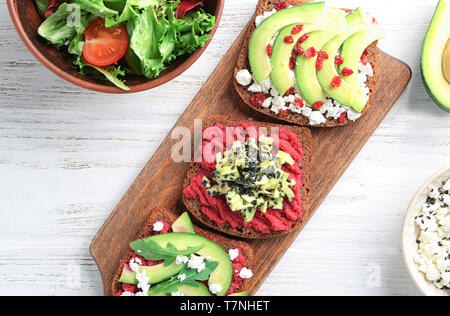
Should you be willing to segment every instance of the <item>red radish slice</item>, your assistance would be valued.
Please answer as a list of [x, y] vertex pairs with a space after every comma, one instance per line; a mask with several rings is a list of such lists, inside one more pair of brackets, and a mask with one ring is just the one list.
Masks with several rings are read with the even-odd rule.
[[49, 4], [45, 13], [45, 17], [48, 18], [55, 12], [61, 3], [61, 0], [50, 0]]
[[180, 19], [184, 18], [184, 17], [187, 13], [189, 11], [199, 6], [203, 8], [204, 4], [202, 0], [182, 0], [176, 11], [176, 17]]

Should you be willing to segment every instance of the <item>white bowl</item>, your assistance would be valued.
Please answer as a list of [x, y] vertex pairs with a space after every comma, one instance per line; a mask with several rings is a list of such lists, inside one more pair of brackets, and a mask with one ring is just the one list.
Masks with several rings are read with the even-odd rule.
[[416, 252], [418, 246], [416, 242], [420, 233], [420, 228], [415, 223], [415, 218], [419, 213], [420, 208], [426, 200], [429, 192], [428, 187], [431, 184], [439, 184], [450, 177], [450, 168], [445, 168], [437, 173], [423, 184], [418, 191], [411, 202], [404, 219], [402, 234], [402, 244], [404, 260], [411, 276], [419, 290], [426, 296], [450, 296], [450, 290], [441, 290], [434, 286], [433, 283], [427, 280], [424, 273], [418, 270], [418, 268], [413, 258], [414, 253]]

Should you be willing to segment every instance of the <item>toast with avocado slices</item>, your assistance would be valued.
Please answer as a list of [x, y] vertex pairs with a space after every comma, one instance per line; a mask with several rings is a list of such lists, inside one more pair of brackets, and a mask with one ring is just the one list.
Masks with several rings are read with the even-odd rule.
[[242, 241], [233, 240], [207, 231], [193, 225], [187, 212], [183, 213], [179, 216], [166, 209], [154, 209], [146, 222], [142, 231], [137, 234], [136, 240], [130, 243], [131, 249], [121, 262], [112, 283], [112, 293], [116, 296], [232, 296], [247, 296], [248, 281], [252, 276], [253, 249], [248, 244]]
[[359, 8], [355, 10], [340, 9], [327, 6], [325, 2], [313, 2], [294, 0], [283, 1], [273, 0], [259, 0], [244, 44], [238, 57], [234, 73], [234, 87], [246, 105], [259, 112], [279, 120], [305, 126], [326, 127], [344, 126], [355, 121], [365, 114], [372, 104], [374, 90], [376, 85], [377, 55], [377, 43], [384, 35], [383, 31], [376, 20], [365, 13]]
[[183, 186], [183, 201], [190, 213], [205, 225], [229, 235], [252, 239], [275, 237], [284, 235], [300, 228], [306, 221], [310, 214], [310, 172], [312, 149], [312, 137], [308, 128], [250, 121], [239, 121], [230, 117], [213, 116], [203, 125], [202, 161], [191, 162]]

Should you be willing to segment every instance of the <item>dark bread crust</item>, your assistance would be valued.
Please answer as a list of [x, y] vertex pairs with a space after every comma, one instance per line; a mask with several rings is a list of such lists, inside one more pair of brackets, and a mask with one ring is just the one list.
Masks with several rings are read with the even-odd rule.
[[[257, 16], [261, 15], [265, 12], [273, 10], [279, 2], [284, 2], [281, 0], [259, 0], [244, 44], [239, 55], [235, 69], [233, 83], [237, 92], [245, 103], [254, 110], [268, 116], [276, 118], [278, 120], [284, 121], [299, 125], [310, 126], [308, 118], [302, 115], [288, 110], [285, 116], [281, 116], [273, 112], [268, 108], [256, 107], [250, 102], [250, 98], [256, 95], [256, 94], [249, 91], [245, 87], [240, 85], [235, 79], [238, 71], [245, 69], [251, 70], [248, 58], [248, 46], [251, 35], [256, 27], [254, 22]], [[369, 77], [368, 80], [367, 85], [370, 91], [370, 97], [368, 102], [362, 113], [363, 116], [372, 104], [373, 98], [373, 94], [376, 84], [377, 64], [376, 60], [377, 54], [377, 48], [378, 40], [369, 46], [367, 50], [369, 62], [371, 63], [374, 73], [373, 77]], [[353, 122], [346, 117], [341, 123], [331, 118], [327, 118], [327, 122], [311, 127], [331, 127], [344, 126]], [[300, 5], [309, 1], [291, 0], [287, 0], [285, 1], [293, 5]], [[349, 12], [351, 10], [345, 10]]]
[[[253, 124], [259, 127], [282, 127], [291, 132], [297, 134], [302, 145], [303, 157], [299, 164], [303, 174], [303, 182], [301, 190], [301, 197], [303, 205], [303, 217], [293, 222], [292, 226], [286, 231], [274, 231], [269, 234], [264, 234], [253, 229], [243, 227], [233, 228], [227, 223], [219, 226], [202, 213], [200, 202], [198, 198], [194, 199], [189, 199], [183, 193], [183, 201], [189, 212], [205, 225], [226, 234], [243, 238], [253, 239], [257, 239], [277, 237], [287, 234], [295, 230], [302, 225], [304, 219], [309, 217], [310, 207], [310, 194], [311, 188], [310, 181], [310, 177], [312, 150], [312, 138], [310, 130], [306, 127], [288, 126], [286, 125], [252, 121], [251, 120], [243, 121], [228, 117], [216, 115], [211, 117], [203, 126], [204, 129], [212, 126], [217, 123], [221, 123], [228, 126], [232, 126], [245, 122]], [[183, 185], [183, 190], [189, 186], [192, 177], [198, 174], [199, 163], [191, 162]]]
[[[234, 240], [209, 232], [194, 225], [195, 232], [198, 234], [206, 237], [211, 236], [219, 246], [220, 246], [226, 251], [232, 249], [239, 248], [243, 250], [243, 254], [246, 260], [246, 265], [250, 270], [253, 265], [253, 248], [247, 243], [242, 241]], [[139, 232], [134, 240], [145, 238], [148, 234], [148, 232], [152, 231], [153, 225], [156, 221], [161, 220], [165, 221], [171, 224], [177, 219], [181, 212], [175, 213], [166, 209], [159, 208], [152, 211], [145, 224], [143, 229]], [[112, 293], [113, 295], [121, 289], [121, 284], [119, 280], [125, 264], [129, 262], [131, 259], [133, 252], [131, 249], [121, 261], [112, 283]], [[248, 291], [249, 285], [249, 279], [245, 279], [241, 285], [235, 292]]]

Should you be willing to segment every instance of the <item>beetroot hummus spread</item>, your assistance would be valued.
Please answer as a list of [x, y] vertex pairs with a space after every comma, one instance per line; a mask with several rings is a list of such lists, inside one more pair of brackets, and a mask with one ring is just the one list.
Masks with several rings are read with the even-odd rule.
[[[292, 166], [285, 164], [282, 166], [282, 170], [289, 174], [289, 178], [295, 180], [296, 184], [292, 187], [295, 197], [291, 202], [286, 197], [283, 201], [283, 210], [276, 210], [269, 207], [266, 213], [258, 211], [250, 222], [246, 222], [243, 217], [241, 212], [233, 212], [228, 205], [224, 196], [210, 196], [207, 189], [203, 187], [202, 180], [204, 176], [209, 179], [212, 179], [212, 172], [215, 171], [215, 159], [217, 148], [221, 147], [224, 151], [229, 149], [230, 140], [246, 141], [250, 137], [258, 139], [261, 133], [257, 126], [246, 123], [242, 123], [236, 126], [226, 126], [222, 124], [217, 124], [212, 128], [223, 133], [214, 132], [207, 128], [203, 133], [203, 142], [202, 147], [203, 161], [199, 163], [199, 173], [192, 178], [189, 186], [184, 190], [184, 194], [190, 199], [194, 199], [198, 198], [201, 205], [201, 209], [204, 215], [218, 225], [222, 225], [228, 223], [232, 228], [243, 227], [250, 227], [257, 231], [265, 234], [269, 234], [273, 231], [287, 231], [295, 221], [303, 216], [302, 208], [301, 190], [303, 179], [303, 173], [299, 166], [301, 160], [303, 155], [302, 146], [296, 134], [289, 131], [283, 128], [279, 128], [278, 135], [278, 144], [279, 149], [289, 154], [293, 158], [295, 162]], [[218, 134], [222, 135], [221, 140], [218, 141]]]

